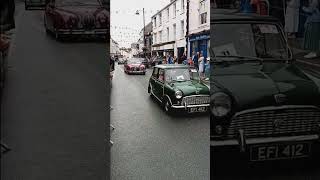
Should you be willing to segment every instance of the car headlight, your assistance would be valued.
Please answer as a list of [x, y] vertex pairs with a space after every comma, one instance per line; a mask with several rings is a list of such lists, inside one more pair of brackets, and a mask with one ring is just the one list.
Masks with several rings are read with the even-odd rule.
[[231, 108], [232, 104], [231, 99], [228, 95], [222, 92], [220, 92], [213, 94], [211, 97], [211, 111], [214, 116], [218, 117], [222, 117], [227, 115], [231, 112]]
[[183, 94], [181, 94], [183, 93], [179, 90], [175, 92], [175, 95], [177, 99], [181, 99]]

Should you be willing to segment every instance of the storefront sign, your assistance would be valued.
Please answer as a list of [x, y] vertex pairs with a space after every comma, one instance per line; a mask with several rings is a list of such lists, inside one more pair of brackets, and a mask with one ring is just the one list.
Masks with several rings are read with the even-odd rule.
[[190, 37], [189, 41], [196, 41], [201, 40], [210, 39], [210, 36], [208, 35], [201, 35], [199, 36], [194, 36]]

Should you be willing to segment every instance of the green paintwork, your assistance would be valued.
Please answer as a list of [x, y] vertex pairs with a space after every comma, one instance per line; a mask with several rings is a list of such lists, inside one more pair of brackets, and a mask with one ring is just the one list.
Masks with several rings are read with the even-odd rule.
[[[171, 99], [172, 105], [177, 105], [179, 100], [175, 98], [175, 92], [178, 90], [182, 91], [183, 95], [184, 98], [184, 96], [197, 95], [209, 95], [210, 93], [209, 87], [205, 85], [202, 81], [197, 80], [193, 80], [178, 82], [168, 82], [160, 83], [160, 85], [156, 86], [155, 83], [159, 83], [157, 80], [156, 82], [152, 76], [151, 77], [149, 83], [149, 87], [151, 83], [154, 88], [154, 91], [160, 91], [159, 97], [158, 97], [162, 102], [166, 95]], [[153, 68], [155, 68], [164, 69], [166, 72], [166, 69], [173, 69], [177, 68], [182, 69], [189, 69], [189, 67], [185, 65], [169, 65], [166, 64], [162, 65], [158, 65]]]

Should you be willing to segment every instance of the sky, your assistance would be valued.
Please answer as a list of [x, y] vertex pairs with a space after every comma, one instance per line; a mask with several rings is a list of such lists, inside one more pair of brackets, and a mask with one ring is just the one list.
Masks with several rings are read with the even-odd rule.
[[[136, 42], [139, 38], [139, 33], [143, 27], [143, 20], [142, 9], [145, 8], [145, 21], [146, 25], [151, 22], [151, 17], [159, 10], [160, 10], [170, 3], [170, 0], [110, 0], [110, 11], [111, 15], [110, 19], [111, 25], [111, 36], [114, 40], [118, 42], [120, 47], [130, 47], [131, 43]], [[140, 15], [136, 15], [136, 10], [140, 10]]]

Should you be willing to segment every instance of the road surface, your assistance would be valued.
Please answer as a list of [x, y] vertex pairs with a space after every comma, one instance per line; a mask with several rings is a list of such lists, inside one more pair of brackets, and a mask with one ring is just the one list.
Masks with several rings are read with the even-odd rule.
[[107, 91], [105, 82], [106, 74], [106, 44], [94, 42], [58, 42], [50, 36], [46, 35], [43, 24], [43, 11], [24, 11], [24, 4], [19, 2], [16, 8], [16, 25], [15, 34], [12, 40], [12, 45], [8, 59], [9, 67], [8, 77], [3, 101], [2, 113], [1, 140], [10, 146], [13, 150], [1, 157], [1, 180], [12, 180], [16, 179], [31, 180], [105, 180], [107, 175], [107, 155], [105, 138], [108, 118], [106, 113], [107, 99]]
[[208, 115], [195, 115], [191, 116], [185, 115], [169, 116], [161, 109], [159, 104], [147, 94], [148, 81], [151, 75], [152, 69], [148, 69], [146, 75], [128, 75], [123, 72], [123, 65], [117, 66], [116, 67], [111, 94], [111, 105], [113, 109], [110, 113], [111, 115], [111, 124], [116, 128], [111, 134], [111, 140], [115, 142], [111, 150], [111, 174], [112, 180], [205, 180], [209, 179], [210, 162], [209, 161], [210, 152], [209, 145], [209, 132], [210, 124]]

